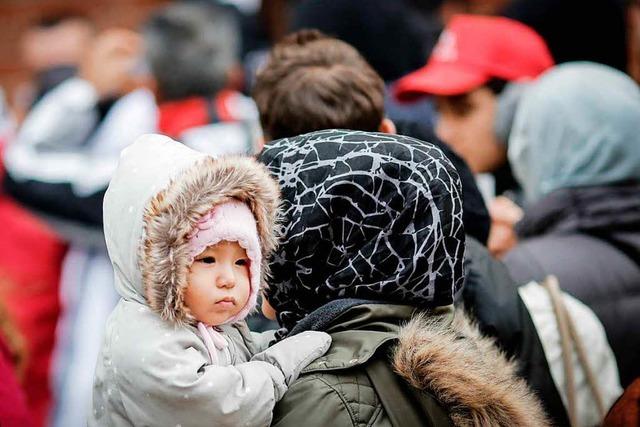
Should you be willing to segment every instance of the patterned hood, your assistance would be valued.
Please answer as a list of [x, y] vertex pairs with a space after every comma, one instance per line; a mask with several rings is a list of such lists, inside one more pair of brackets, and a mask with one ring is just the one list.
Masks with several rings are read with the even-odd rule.
[[282, 191], [284, 218], [282, 229], [283, 241], [271, 261], [272, 280], [267, 290], [267, 297], [278, 313], [278, 320], [283, 327], [290, 330], [296, 323], [314, 310], [332, 300], [351, 298], [406, 304], [427, 308], [452, 304], [455, 294], [462, 288], [465, 237], [462, 219], [461, 186], [458, 174], [448, 159], [433, 145], [405, 136], [339, 130], [326, 130], [276, 141], [268, 145], [259, 157], [278, 180]]

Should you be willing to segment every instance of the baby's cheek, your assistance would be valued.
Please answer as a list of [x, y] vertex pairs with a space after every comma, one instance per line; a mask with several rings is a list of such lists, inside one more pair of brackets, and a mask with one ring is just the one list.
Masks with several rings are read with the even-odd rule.
[[189, 285], [193, 284], [197, 281], [201, 271], [195, 264], [188, 269], [187, 278], [187, 282]]
[[203, 266], [199, 266], [191, 269], [189, 273], [187, 278], [190, 285], [195, 286], [205, 286], [209, 284], [214, 281], [215, 277], [211, 269], [207, 269], [207, 268]]
[[193, 310], [197, 308], [195, 307], [193, 301], [194, 303], [193, 287], [189, 284], [188, 284], [184, 292], [184, 303], [187, 308], [193, 312]]
[[249, 277], [243, 275], [237, 283], [242, 287], [239, 291], [240, 296], [244, 299], [245, 302], [248, 301], [251, 291], [251, 285]]

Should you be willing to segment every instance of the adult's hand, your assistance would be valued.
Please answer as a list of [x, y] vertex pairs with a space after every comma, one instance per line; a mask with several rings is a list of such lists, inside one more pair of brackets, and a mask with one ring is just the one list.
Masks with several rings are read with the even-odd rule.
[[130, 30], [115, 28], [106, 30], [97, 37], [88, 51], [80, 66], [79, 75], [93, 85], [100, 99], [120, 96], [132, 89], [136, 84], [134, 71], [142, 56], [142, 40], [139, 34]]

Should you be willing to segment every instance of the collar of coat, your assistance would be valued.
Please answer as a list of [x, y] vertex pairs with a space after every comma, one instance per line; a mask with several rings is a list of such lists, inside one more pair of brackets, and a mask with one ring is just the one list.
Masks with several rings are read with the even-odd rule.
[[562, 234], [579, 232], [594, 235], [609, 235], [616, 232], [632, 233], [640, 228], [640, 182], [630, 182], [615, 185], [560, 189], [550, 193], [525, 209], [525, 214], [521, 221], [516, 225], [516, 231], [520, 237], [527, 238], [547, 234]]
[[[302, 372], [329, 371], [349, 368], [364, 364], [375, 354], [378, 349], [387, 343], [398, 340], [401, 324], [408, 321], [416, 308], [409, 306], [384, 304], [371, 301], [361, 301], [353, 299], [334, 301], [312, 313], [308, 318], [328, 319], [309, 325], [308, 329], [323, 330], [332, 335], [332, 346], [326, 354], [307, 366]], [[302, 328], [294, 328], [293, 333], [302, 332]], [[343, 310], [339, 313], [332, 309]]]
[[324, 330], [332, 335], [332, 346], [325, 356], [318, 359], [303, 370], [304, 374], [328, 372], [340, 375], [338, 371], [349, 369], [366, 364], [383, 345], [396, 341], [391, 358], [394, 371], [414, 387], [430, 392], [448, 411], [454, 425], [475, 426], [493, 425], [502, 426], [547, 426], [548, 421], [540, 403], [524, 381], [516, 376], [516, 365], [502, 354], [491, 339], [483, 336], [461, 311], [443, 310], [428, 315], [411, 306], [370, 303], [352, 306], [336, 317]]

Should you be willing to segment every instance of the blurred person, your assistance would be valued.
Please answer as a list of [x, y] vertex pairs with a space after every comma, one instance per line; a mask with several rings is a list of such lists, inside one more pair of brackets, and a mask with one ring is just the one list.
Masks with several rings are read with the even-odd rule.
[[72, 249], [66, 260], [61, 292], [65, 315], [59, 329], [56, 385], [59, 396], [54, 425], [68, 426], [83, 425], [90, 398], [91, 378], [85, 374], [93, 370], [106, 318], [118, 299], [113, 287], [112, 272], [105, 250], [102, 229], [102, 200], [121, 150], [143, 133], [159, 132], [171, 135], [195, 149], [213, 154], [252, 153], [259, 144], [259, 129], [255, 107], [251, 100], [230, 89], [235, 81], [233, 68], [236, 61], [237, 33], [233, 16], [213, 6], [189, 3], [172, 5], [157, 12], [144, 27], [143, 35], [120, 29], [107, 30], [98, 37], [83, 62], [78, 76], [59, 85], [38, 103], [23, 124], [16, 140], [9, 148], [6, 157], [8, 173], [5, 187], [15, 198], [45, 216], [72, 244]]
[[404, 100], [430, 95], [436, 96], [438, 115], [436, 126], [436, 134], [465, 160], [474, 173], [493, 173], [495, 180], [495, 195], [517, 187], [508, 165], [506, 143], [514, 109], [521, 89], [515, 83], [533, 79], [553, 65], [553, 60], [542, 38], [527, 26], [506, 18], [465, 15], [455, 15], [443, 32], [426, 66], [400, 79], [395, 86], [395, 95]]
[[[252, 95], [258, 107], [261, 123], [266, 140], [274, 140], [331, 127], [340, 128], [355, 126], [366, 131], [394, 131], [393, 123], [385, 117], [383, 100], [384, 82], [354, 47], [340, 40], [328, 36], [317, 30], [302, 30], [291, 34], [275, 45], [257, 75]], [[352, 96], [342, 95], [347, 89]]]
[[57, 328], [53, 365], [54, 404], [49, 415], [50, 424], [56, 426], [85, 426], [89, 405], [92, 382], [90, 373], [94, 368], [106, 319], [117, 300], [101, 227], [102, 214], [101, 203], [103, 192], [115, 167], [120, 151], [140, 134], [155, 130], [156, 108], [152, 93], [145, 89], [133, 90], [139, 83], [131, 72], [140, 53], [140, 36], [127, 30], [111, 29], [98, 36], [82, 61], [77, 77], [66, 80], [47, 93], [34, 107], [22, 124], [15, 139], [8, 146], [5, 155], [7, 174], [4, 185], [8, 193], [46, 219], [71, 246], [64, 260], [59, 296], [62, 311]]
[[34, 73], [34, 81], [30, 84], [32, 88], [24, 86], [20, 89], [26, 99], [20, 100], [24, 105], [19, 106], [26, 111], [49, 91], [65, 80], [75, 75], [82, 59], [85, 55], [96, 34], [96, 29], [94, 24], [88, 17], [71, 9], [59, 9], [43, 15], [31, 25], [27, 29], [21, 37], [20, 49], [23, 63], [29, 71]]
[[[238, 37], [234, 14], [208, 4], [173, 4], [155, 13], [143, 27], [142, 36], [122, 30], [108, 31], [102, 35], [83, 64], [78, 77], [41, 102], [22, 127], [21, 137], [9, 153], [9, 161], [20, 161], [19, 166], [9, 168], [8, 187], [15, 197], [32, 207], [94, 227], [102, 226], [102, 197], [117, 159], [112, 156], [105, 158], [98, 145], [112, 147], [114, 156], [140, 134], [158, 131], [175, 138], [197, 150], [215, 154], [256, 152], [261, 140], [257, 112], [252, 100], [231, 89], [234, 85], [237, 61]], [[59, 145], [64, 140], [68, 150], [77, 151], [66, 158], [60, 153], [46, 157], [49, 173], [56, 179], [45, 179], [47, 173], [39, 170], [38, 163], [24, 160], [35, 153], [29, 146], [36, 144], [40, 147]], [[88, 186], [80, 191], [70, 191], [68, 182], [72, 174], [65, 175], [62, 167], [52, 166], [77, 158], [74, 164], [85, 164], [81, 172], [91, 175]], [[131, 90], [143, 85], [150, 90]], [[97, 146], [89, 151], [84, 145]], [[56, 122], [64, 117], [63, 126]], [[20, 143], [20, 139], [36, 141]], [[107, 144], [106, 137], [114, 140]]]
[[[253, 95], [257, 103], [266, 139], [285, 138], [321, 129], [338, 128], [395, 133], [397, 126], [384, 115], [383, 97], [384, 87], [382, 80], [353, 47], [341, 41], [327, 36], [317, 31], [305, 30], [290, 35], [274, 46], [266, 63], [257, 77]], [[439, 146], [456, 167], [462, 182], [463, 221], [465, 229], [467, 246], [465, 286], [458, 301], [477, 322], [482, 332], [495, 338], [498, 345], [506, 354], [519, 362], [518, 374], [525, 378], [541, 399], [546, 411], [557, 425], [569, 423], [563, 402], [564, 388], [554, 382], [559, 359], [554, 359], [555, 366], [550, 366], [533, 319], [522, 299], [515, 284], [503, 264], [492, 258], [483, 244], [487, 242], [489, 223], [488, 215], [472, 174], [464, 161], [425, 129], [414, 123], [399, 123], [398, 129], [411, 136], [431, 142]], [[615, 361], [598, 320], [590, 310], [565, 296], [573, 314], [579, 316], [594, 356], [600, 365], [599, 380], [605, 387], [607, 404], [619, 394]], [[584, 376], [580, 376], [580, 397], [591, 403], [591, 397]], [[545, 343], [559, 350], [560, 343], [556, 335], [550, 337], [547, 333]], [[582, 420], [593, 421], [597, 416], [581, 408]], [[549, 300], [541, 305], [545, 315], [551, 313], [551, 305]], [[616, 380], [606, 380], [610, 376]]]
[[640, 336], [637, 332], [640, 316], [640, 122], [640, 87], [626, 75], [606, 66], [590, 63], [567, 63], [556, 67], [544, 74], [526, 89], [517, 111], [509, 141], [509, 159], [525, 194], [524, 216], [515, 224], [516, 245], [504, 256], [504, 261], [518, 283], [537, 280], [548, 274], [556, 275], [562, 288], [592, 308], [602, 322], [617, 360], [623, 388], [640, 375], [637, 357], [640, 352]]
[[168, 6], [154, 14], [144, 25], [142, 30], [145, 47], [144, 58], [154, 82], [159, 111], [158, 131], [174, 138], [197, 150], [217, 155], [226, 154], [253, 154], [258, 150], [261, 139], [257, 111], [252, 100], [242, 95], [237, 89], [242, 79], [239, 57], [240, 51], [240, 35], [236, 15], [229, 10], [212, 4], [187, 3]]
[[[396, 94], [404, 99], [427, 94], [436, 95], [439, 115], [436, 131], [438, 135], [466, 160], [474, 173], [493, 172], [495, 179], [495, 194], [508, 190], [518, 190], [518, 184], [513, 177], [507, 157], [507, 148], [510, 143], [515, 112], [519, 111], [518, 106], [527, 90], [525, 83], [536, 78], [554, 64], [542, 38], [523, 24], [505, 18], [462, 15], [456, 15], [450, 21], [426, 66], [400, 80], [396, 87]], [[520, 287], [518, 291], [536, 326], [550, 366], [553, 379], [565, 402], [567, 394], [563, 386], [562, 363], [559, 353], [550, 351], [552, 347], [558, 348], [557, 326], [551, 311], [540, 311], [538, 303], [545, 294], [535, 287]], [[620, 351], [611, 335], [608, 319], [592, 304], [590, 299], [572, 291], [572, 285], [563, 283], [564, 277], [559, 277], [561, 288], [590, 308], [604, 326], [607, 340], [599, 340], [598, 351], [600, 355], [592, 360], [596, 370], [605, 360], [610, 373], [618, 369], [609, 362], [612, 349], [621, 370]], [[509, 200], [501, 199], [492, 201], [489, 208], [493, 221], [488, 248], [495, 252], [498, 240], [509, 240], [509, 234], [501, 223], [519, 216], [517, 209], [505, 212], [504, 204], [510, 205]], [[619, 393], [620, 385], [614, 375], [604, 375], [601, 370], [599, 376], [607, 396], [605, 406]], [[600, 415], [590, 403], [592, 394], [584, 381], [580, 394], [585, 399], [583, 416], [598, 421]], [[541, 269], [535, 277], [513, 274], [516, 283], [521, 286], [533, 280], [540, 282], [549, 274], [557, 274], [554, 269]], [[531, 258], [524, 255], [521, 262], [531, 264]], [[620, 382], [625, 383], [624, 374], [620, 371]], [[522, 197], [520, 191], [511, 191], [518, 197]], [[586, 328], [587, 321], [577, 322]], [[583, 316], [591, 312], [582, 310]], [[554, 261], [563, 262], [557, 256]]]
[[[20, 365], [20, 382], [27, 398], [26, 404], [33, 426], [44, 426], [51, 406], [51, 361], [54, 344], [55, 330], [60, 310], [58, 298], [61, 264], [66, 248], [56, 234], [47, 224], [14, 201], [0, 187], [0, 221], [3, 225], [0, 235], [0, 300], [6, 307], [5, 320], [15, 326], [15, 336], [20, 335], [24, 342], [24, 352], [29, 357], [22, 357]], [[14, 133], [14, 123], [1, 96], [0, 101], [0, 157]], [[4, 398], [0, 400], [7, 403], [7, 409], [15, 406], [17, 412], [23, 404]], [[2, 373], [3, 383], [9, 391], [11, 383], [9, 377]], [[3, 162], [0, 162], [0, 181], [3, 181], [4, 171]]]

